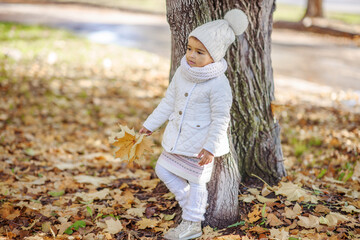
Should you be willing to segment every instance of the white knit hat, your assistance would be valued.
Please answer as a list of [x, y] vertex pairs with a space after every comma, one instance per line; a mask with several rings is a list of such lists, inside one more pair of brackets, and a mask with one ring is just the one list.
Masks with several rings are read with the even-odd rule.
[[248, 25], [248, 21], [247, 17], [244, 12], [238, 9], [232, 9], [226, 13], [223, 20], [217, 20], [206, 23], [194, 29], [189, 35], [189, 37], [194, 37], [198, 39], [204, 45], [215, 62], [219, 61], [224, 57], [226, 52], [228, 48], [235, 40], [235, 36], [241, 35], [246, 29]]

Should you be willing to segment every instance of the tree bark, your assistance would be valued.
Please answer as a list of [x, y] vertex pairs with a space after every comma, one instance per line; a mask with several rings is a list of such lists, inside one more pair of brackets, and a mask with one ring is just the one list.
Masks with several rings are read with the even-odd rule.
[[306, 14], [305, 12], [304, 18], [308, 17], [313, 18], [317, 18], [315, 17], [321, 18], [324, 16], [323, 13], [323, 0], [308, 0], [307, 3]]
[[222, 19], [226, 12], [234, 8], [242, 9], [249, 18], [249, 26], [245, 33], [239, 37], [229, 49], [225, 58], [229, 65], [227, 73], [233, 93], [233, 106], [231, 111], [230, 136], [231, 153], [216, 159], [212, 178], [208, 185], [209, 195], [209, 206], [207, 210], [205, 223], [213, 227], [224, 227], [239, 220], [238, 197], [240, 178], [247, 184], [261, 184], [259, 177], [271, 185], [276, 184], [286, 173], [284, 167], [279, 133], [280, 128], [271, 111], [271, 103], [274, 99], [274, 92], [273, 73], [271, 63], [271, 45], [272, 15], [275, 8], [274, 0], [261, 1], [213, 0], [167, 0], [167, 16], [172, 35], [172, 49], [170, 78], [179, 65], [180, 60], [186, 50], [187, 36], [196, 27], [211, 20]]

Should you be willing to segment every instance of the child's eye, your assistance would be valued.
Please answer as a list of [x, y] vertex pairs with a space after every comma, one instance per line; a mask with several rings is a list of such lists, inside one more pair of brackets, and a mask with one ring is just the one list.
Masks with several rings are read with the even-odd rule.
[[190, 51], [191, 51], [191, 48], [188, 47], [187, 50]]
[[204, 53], [198, 51], [197, 53], [201, 55]]

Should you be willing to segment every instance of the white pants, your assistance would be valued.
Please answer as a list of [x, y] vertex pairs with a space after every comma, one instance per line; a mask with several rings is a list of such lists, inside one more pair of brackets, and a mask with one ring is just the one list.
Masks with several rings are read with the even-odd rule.
[[204, 216], [206, 209], [208, 194], [206, 186], [206, 183], [201, 184], [189, 182], [186, 180], [172, 173], [160, 165], [158, 163], [155, 168], [155, 171], [158, 177], [164, 182], [167, 187], [175, 196], [175, 198], [178, 202], [183, 211], [182, 215], [182, 219], [196, 222], [204, 220]]

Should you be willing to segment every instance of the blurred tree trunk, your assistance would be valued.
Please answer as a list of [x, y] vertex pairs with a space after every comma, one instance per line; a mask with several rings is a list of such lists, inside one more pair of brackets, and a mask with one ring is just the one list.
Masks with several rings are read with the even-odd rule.
[[306, 14], [305, 12], [304, 18], [308, 17], [313, 18], [321, 18], [324, 16], [323, 13], [323, 0], [308, 0], [307, 3]]
[[247, 31], [236, 40], [225, 57], [229, 65], [227, 73], [233, 93], [233, 105], [231, 113], [231, 122], [229, 130], [231, 153], [216, 159], [212, 178], [208, 185], [209, 195], [209, 206], [207, 210], [205, 223], [213, 227], [225, 227], [239, 220], [238, 197], [240, 180], [247, 184], [257, 184], [262, 183], [255, 175], [272, 185], [277, 183], [282, 177], [286, 175], [284, 167], [279, 132], [280, 128], [271, 111], [271, 103], [274, 99], [274, 92], [273, 73], [271, 63], [271, 42], [272, 18], [275, 7], [274, 0], [261, 1], [215, 0], [195, 0], [191, 1], [183, 0], [167, 0], [167, 17], [172, 35], [172, 48], [170, 77], [172, 76], [179, 65], [181, 57], [185, 54], [188, 34], [196, 27], [206, 22], [217, 19], [223, 19], [224, 14], [230, 9], [238, 8], [244, 11], [250, 22]]

